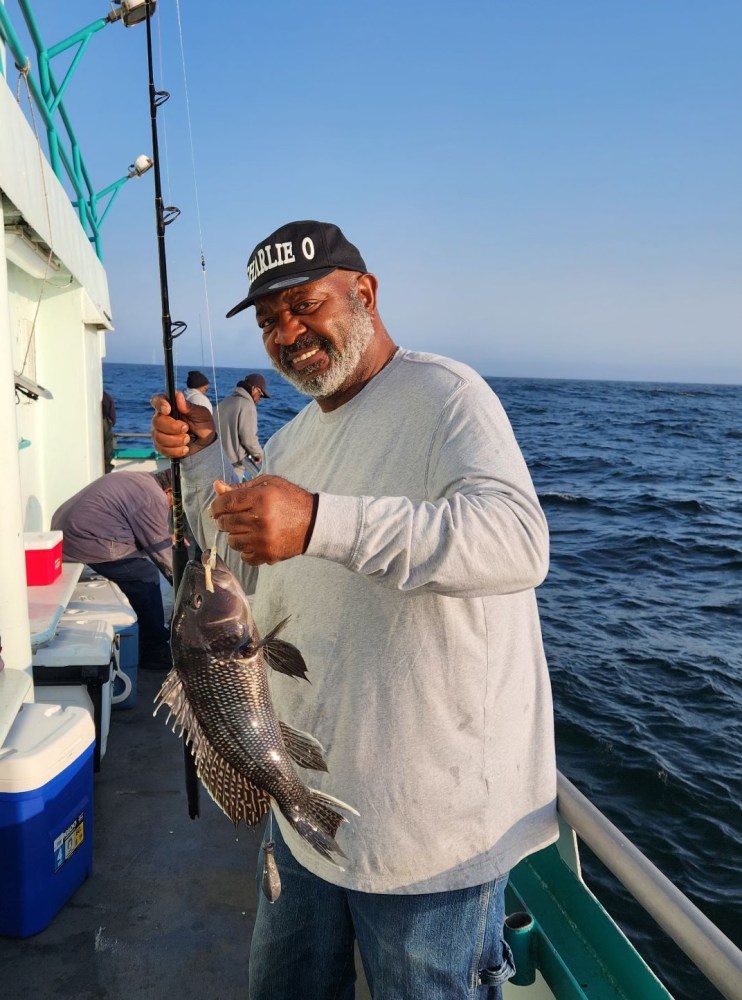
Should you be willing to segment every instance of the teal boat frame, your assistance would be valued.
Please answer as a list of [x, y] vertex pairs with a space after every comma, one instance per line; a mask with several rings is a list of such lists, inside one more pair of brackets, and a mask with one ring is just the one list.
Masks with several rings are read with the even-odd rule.
[[525, 859], [512, 872], [506, 898], [506, 938], [514, 950], [518, 969], [513, 985], [530, 985], [539, 971], [556, 1000], [668, 1000], [671, 996], [582, 880], [576, 842], [580, 838], [727, 1000], [742, 1000], [742, 952], [621, 833], [570, 781], [558, 774], [558, 805], [561, 833], [558, 843]]
[[[77, 210], [81, 224], [101, 260], [100, 232], [102, 224], [122, 186], [137, 173], [133, 170], [98, 192], [94, 190], [73, 126], [63, 100], [63, 96], [81, 59], [93, 36], [108, 25], [120, 19], [120, 12], [114, 10], [104, 17], [98, 19], [51, 47], [45, 45], [28, 0], [17, 0], [35, 50], [38, 70], [38, 81], [32, 71], [30, 61], [3, 5], [0, 1], [0, 38], [10, 49], [18, 69], [25, 76], [31, 96], [42, 117], [46, 128], [50, 163], [57, 178], [63, 182], [66, 176], [73, 188], [76, 198], [73, 203]], [[61, 83], [57, 83], [51, 67], [51, 59], [75, 46], [77, 49]], [[61, 119], [69, 148], [62, 142], [56, 118]], [[99, 202], [108, 197], [103, 211], [99, 213]], [[0, 76], [3, 67], [0, 59]]]

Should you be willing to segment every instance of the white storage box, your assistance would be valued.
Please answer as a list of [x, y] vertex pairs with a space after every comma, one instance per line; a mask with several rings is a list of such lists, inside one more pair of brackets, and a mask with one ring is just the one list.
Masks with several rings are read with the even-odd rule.
[[95, 771], [100, 769], [100, 761], [106, 750], [110, 721], [114, 668], [114, 630], [107, 622], [75, 617], [72, 621], [61, 619], [52, 642], [33, 653], [33, 672], [34, 682], [38, 689], [35, 694], [37, 702], [47, 702], [43, 687], [77, 686], [86, 688], [93, 704], [96, 739], [94, 758]]
[[80, 580], [77, 584], [64, 614], [64, 621], [85, 618], [107, 621], [119, 638], [118, 672], [114, 678], [112, 705], [116, 709], [133, 707], [136, 701], [138, 666], [138, 623], [136, 614], [124, 593], [115, 583], [103, 577], [95, 575], [86, 567]]

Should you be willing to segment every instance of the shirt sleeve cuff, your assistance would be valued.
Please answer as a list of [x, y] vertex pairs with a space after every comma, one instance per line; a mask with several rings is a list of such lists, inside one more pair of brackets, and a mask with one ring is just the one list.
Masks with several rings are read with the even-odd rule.
[[319, 498], [315, 523], [311, 538], [305, 555], [323, 558], [349, 567], [357, 548], [363, 526], [363, 498], [319, 493]]

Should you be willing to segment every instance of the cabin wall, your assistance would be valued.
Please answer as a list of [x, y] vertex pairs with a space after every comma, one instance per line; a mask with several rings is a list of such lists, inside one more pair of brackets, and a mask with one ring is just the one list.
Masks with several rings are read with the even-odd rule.
[[[43, 407], [49, 405], [49, 400], [32, 400], [16, 390], [15, 396], [16, 438], [19, 447], [18, 458], [20, 476], [23, 531], [40, 530], [44, 529], [42, 508], [44, 487], [41, 474], [42, 450]], [[9, 261], [7, 265], [8, 291], [8, 333], [10, 341], [13, 373], [23, 375], [36, 382], [40, 382], [37, 372], [36, 345], [38, 325], [33, 323], [43, 283]]]
[[101, 336], [95, 329], [84, 323], [82, 313], [82, 295], [79, 288], [54, 305], [54, 322], [43, 324], [40, 338], [39, 381], [53, 392], [54, 398], [44, 410], [41, 437], [44, 460], [44, 500], [43, 507], [44, 527], [48, 527], [53, 513], [61, 503], [104, 472], [101, 403], [102, 397]]
[[[8, 274], [3, 255], [0, 251], [0, 468], [2, 472], [2, 517], [0, 532], [0, 640], [8, 676], [11, 670], [19, 670], [31, 675], [31, 649], [28, 605], [24, 588], [19, 582], [25, 580], [25, 561], [23, 535], [23, 512], [21, 494], [20, 452], [15, 431], [16, 412], [11, 342], [8, 333], [9, 303]], [[0, 732], [8, 725], [8, 712], [13, 712], [13, 702], [5, 707], [0, 703]], [[33, 699], [33, 688], [31, 684], [29, 699]]]
[[10, 292], [10, 327], [13, 344], [13, 365], [16, 372], [21, 371], [53, 394], [53, 399], [30, 400], [19, 393], [16, 416], [18, 438], [31, 442], [19, 452], [25, 530], [47, 530], [56, 507], [92, 480], [103, 474], [102, 425], [101, 417], [103, 333], [85, 320], [87, 303], [83, 291], [69, 283], [66, 289], [45, 286], [41, 295], [41, 284], [9, 264]]

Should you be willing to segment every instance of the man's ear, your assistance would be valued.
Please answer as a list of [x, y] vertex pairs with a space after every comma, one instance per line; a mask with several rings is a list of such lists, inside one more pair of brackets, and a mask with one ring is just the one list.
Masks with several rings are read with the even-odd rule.
[[374, 274], [367, 273], [360, 276], [357, 281], [355, 289], [357, 297], [361, 301], [369, 315], [373, 315], [376, 311], [376, 301], [378, 282]]

